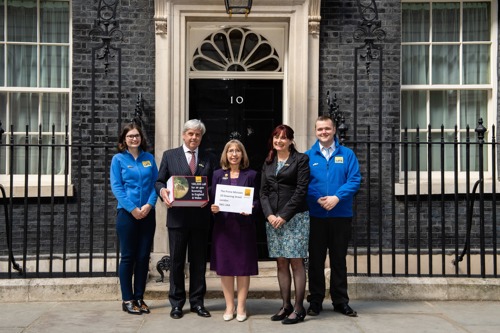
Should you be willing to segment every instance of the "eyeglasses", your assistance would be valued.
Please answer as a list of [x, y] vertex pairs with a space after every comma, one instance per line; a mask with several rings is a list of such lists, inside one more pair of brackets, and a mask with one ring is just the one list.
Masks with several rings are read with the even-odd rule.
[[239, 150], [231, 149], [232, 150], [228, 150], [227, 153], [228, 154], [230, 155], [235, 154], [237, 155], [243, 153]]
[[126, 135], [126, 138], [129, 139], [139, 139], [141, 137], [140, 134], [134, 134], [132, 135]]

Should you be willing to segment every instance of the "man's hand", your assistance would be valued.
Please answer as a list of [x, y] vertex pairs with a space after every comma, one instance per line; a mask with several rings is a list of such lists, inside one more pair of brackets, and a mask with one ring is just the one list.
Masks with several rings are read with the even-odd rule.
[[317, 202], [322, 208], [328, 211], [329, 211], [335, 207], [338, 203], [339, 202], [339, 198], [336, 196], [325, 196], [320, 198], [319, 198]]
[[162, 188], [160, 192], [160, 195], [165, 205], [169, 208], [173, 207], [172, 206], [172, 205], [168, 198], [169, 191], [170, 190], [166, 188]]

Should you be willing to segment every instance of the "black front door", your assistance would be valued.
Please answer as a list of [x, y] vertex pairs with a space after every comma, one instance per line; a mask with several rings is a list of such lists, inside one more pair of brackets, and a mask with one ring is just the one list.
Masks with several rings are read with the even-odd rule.
[[[189, 119], [199, 119], [203, 121], [206, 127], [207, 131], [202, 140], [202, 148], [212, 151], [219, 158], [225, 145], [230, 138], [236, 138], [243, 142], [249, 156], [250, 167], [260, 172], [263, 163], [268, 152], [268, 140], [273, 128], [282, 123], [282, 80], [236, 80], [202, 79], [191, 79], [189, 86]], [[259, 259], [267, 259], [268, 255], [265, 231], [265, 219], [261, 215], [257, 229], [259, 253]]]

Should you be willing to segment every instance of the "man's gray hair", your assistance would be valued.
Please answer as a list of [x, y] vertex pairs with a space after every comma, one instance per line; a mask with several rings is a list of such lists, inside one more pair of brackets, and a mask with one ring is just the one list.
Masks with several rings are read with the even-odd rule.
[[201, 120], [197, 119], [192, 119], [185, 122], [182, 133], [184, 134], [185, 133], [189, 130], [200, 130], [202, 136], [205, 134], [206, 130], [205, 126]]

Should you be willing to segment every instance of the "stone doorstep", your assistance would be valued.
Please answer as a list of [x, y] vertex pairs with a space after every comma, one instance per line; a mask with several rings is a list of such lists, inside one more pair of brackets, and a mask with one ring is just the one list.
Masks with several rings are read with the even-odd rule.
[[[349, 295], [352, 300], [360, 299], [367, 300], [443, 300], [500, 301], [500, 279], [460, 278], [370, 277], [349, 277]], [[44, 279], [22, 279], [0, 280], [0, 300], [4, 302], [73, 301], [103, 300], [120, 300], [120, 287], [117, 277], [110, 278], [66, 278]], [[251, 277], [249, 298], [255, 299], [260, 298], [275, 299], [280, 297], [278, 283], [275, 276], [262, 276]], [[148, 283], [145, 298], [153, 300], [168, 300], [168, 282], [156, 282], [156, 278], [152, 278]], [[207, 276], [207, 298], [223, 298], [219, 276]]]
[[[500, 301], [500, 279], [458, 278], [377, 277], [348, 277], [350, 299], [377, 300], [449, 300]], [[280, 298], [279, 287], [276, 276], [261, 276], [251, 277], [249, 297], [253, 299], [264, 298], [269, 299]], [[157, 282], [153, 280], [148, 283], [146, 293], [149, 299], [168, 299], [168, 282]], [[213, 275], [207, 277], [207, 298], [223, 298], [219, 276]], [[329, 272], [325, 272], [327, 287], [329, 284]], [[186, 281], [186, 289], [188, 286], [188, 281]]]
[[[351, 299], [380, 300], [474, 300], [482, 301], [493, 300], [500, 301], [500, 279], [458, 278], [376, 277], [360, 276], [354, 277], [350, 276], [349, 281], [349, 294]], [[107, 300], [120, 300], [120, 289], [118, 277], [109, 278], [76, 278], [32, 279], [8, 279], [0, 280], [0, 300], [5, 302], [52, 301]], [[280, 297], [278, 281], [276, 275], [276, 263], [273, 261], [259, 262], [259, 275], [251, 277], [249, 297], [253, 299], [262, 298], [275, 299]], [[146, 290], [145, 299], [167, 300], [169, 287], [168, 280], [168, 272], [164, 273], [164, 282], [155, 282], [161, 277], [156, 270], [152, 270]], [[207, 298], [223, 298], [219, 277], [207, 267]], [[328, 286], [330, 275], [329, 268], [325, 268], [326, 285]], [[186, 275], [186, 288], [189, 281]]]

